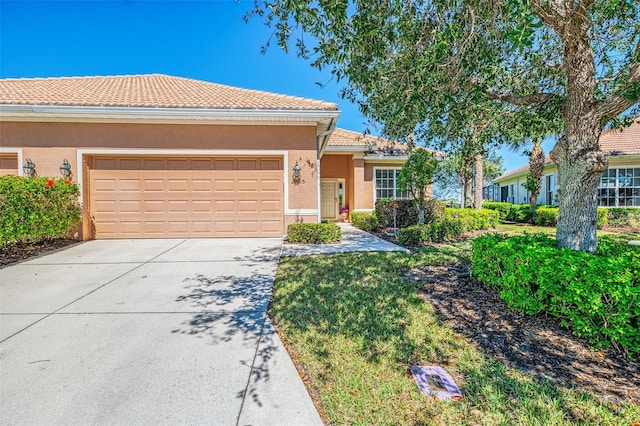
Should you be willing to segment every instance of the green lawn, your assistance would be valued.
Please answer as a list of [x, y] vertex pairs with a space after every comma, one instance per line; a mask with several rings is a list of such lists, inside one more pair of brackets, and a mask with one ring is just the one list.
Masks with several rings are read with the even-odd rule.
[[[423, 248], [414, 254], [390, 253], [364, 253], [282, 259], [276, 281], [271, 311], [285, 341], [310, 378], [320, 398], [322, 415], [329, 424], [355, 424], [512, 425], [561, 425], [572, 424], [627, 425], [640, 419], [640, 408], [636, 405], [615, 406], [599, 402], [594, 396], [541, 381], [486, 356], [470, 343], [442, 324], [430, 305], [418, 297], [416, 282], [404, 276], [416, 264], [445, 264], [470, 257], [470, 241]], [[440, 403], [429, 400], [419, 392], [408, 371], [413, 364], [445, 366], [464, 390], [466, 395], [460, 403]]]

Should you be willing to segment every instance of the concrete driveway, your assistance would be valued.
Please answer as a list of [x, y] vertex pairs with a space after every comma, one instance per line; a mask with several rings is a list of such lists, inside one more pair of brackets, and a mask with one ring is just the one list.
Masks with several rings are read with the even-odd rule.
[[291, 425], [322, 424], [307, 392], [280, 340], [265, 317], [281, 247], [279, 239], [166, 239], [162, 240], [104, 240], [87, 242], [62, 251], [0, 270], [0, 424], [149, 424]]

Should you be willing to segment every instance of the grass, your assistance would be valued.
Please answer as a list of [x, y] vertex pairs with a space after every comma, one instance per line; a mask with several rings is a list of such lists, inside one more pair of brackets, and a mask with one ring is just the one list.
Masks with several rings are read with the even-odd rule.
[[[474, 346], [442, 323], [429, 304], [419, 298], [415, 281], [404, 276], [416, 264], [447, 264], [470, 256], [470, 243], [467, 241], [424, 248], [413, 254], [395, 253], [362, 253], [282, 259], [276, 280], [271, 311], [285, 341], [317, 390], [324, 419], [328, 424], [421, 424], [546, 425], [591, 424], [610, 425], [629, 424], [640, 419], [640, 408], [636, 405], [615, 406], [600, 402], [591, 394], [556, 386], [505, 366], [500, 362], [486, 356]], [[420, 393], [408, 372], [413, 364], [445, 366], [465, 392], [463, 401], [439, 403], [430, 400]]]

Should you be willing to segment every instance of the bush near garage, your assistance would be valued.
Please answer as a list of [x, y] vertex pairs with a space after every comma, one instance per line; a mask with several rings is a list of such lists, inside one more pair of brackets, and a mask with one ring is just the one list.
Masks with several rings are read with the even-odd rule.
[[334, 223], [330, 222], [324, 222], [320, 223], [295, 223], [288, 226], [287, 233], [287, 240], [292, 243], [302, 243], [319, 244], [336, 242], [341, 240], [342, 234], [340, 227]]
[[352, 225], [358, 228], [368, 232], [373, 231], [380, 229], [375, 213], [355, 212], [350, 213], [350, 221]]
[[488, 234], [475, 238], [472, 243], [472, 274], [486, 285], [497, 290], [510, 309], [532, 315], [546, 313], [560, 319], [562, 325], [572, 328], [573, 333], [586, 339], [597, 348], [611, 345], [632, 357], [640, 355], [640, 312], [637, 308], [640, 303], [640, 249], [624, 245], [605, 238], [599, 238], [597, 252], [593, 254], [565, 249], [559, 249], [555, 240], [543, 234], [507, 237], [499, 234]]
[[0, 210], [2, 214], [0, 220], [0, 234], [2, 245], [17, 242], [35, 242], [73, 236], [77, 230], [81, 220], [81, 209], [78, 201], [79, 189], [76, 183], [63, 179], [51, 179], [43, 177], [28, 178], [13, 176], [2, 176], [0, 180]]

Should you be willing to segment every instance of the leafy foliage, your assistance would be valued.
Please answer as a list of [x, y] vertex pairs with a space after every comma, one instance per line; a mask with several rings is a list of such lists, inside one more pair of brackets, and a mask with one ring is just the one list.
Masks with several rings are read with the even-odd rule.
[[609, 225], [615, 227], [619, 227], [640, 228], [640, 209], [634, 208], [608, 208], [608, 221]]
[[[266, 24], [273, 27], [279, 46], [287, 51], [291, 37], [295, 37], [298, 54], [306, 58], [314, 57], [313, 65], [319, 68], [330, 67], [335, 78], [349, 80], [342, 95], [359, 104], [362, 112], [375, 124], [381, 123], [383, 133], [393, 139], [410, 139], [408, 135], [443, 146], [449, 153], [464, 147], [466, 158], [482, 155], [488, 144], [524, 140], [539, 140], [549, 135], [562, 135], [550, 154], [563, 176], [573, 176], [574, 182], [560, 181], [562, 215], [558, 227], [558, 244], [576, 250], [593, 251], [595, 247], [595, 217], [573, 222], [567, 218], [595, 214], [595, 200], [588, 196], [595, 193], [605, 158], [598, 146], [598, 138], [603, 128], [622, 114], [633, 115], [638, 112], [640, 73], [640, 2], [632, 0], [563, 2], [510, 0], [501, 2], [478, 0], [455, 2], [444, 0], [415, 1], [393, 0], [381, 2], [364, 1], [304, 2], [285, 0], [255, 0], [255, 6], [249, 14], [262, 16]], [[313, 51], [309, 50], [305, 37], [313, 39]]]
[[427, 207], [427, 199], [429, 195], [429, 188], [433, 183], [433, 179], [434, 173], [438, 166], [438, 162], [432, 153], [426, 149], [418, 148], [413, 151], [401, 169], [398, 178], [398, 182], [399, 186], [407, 188], [418, 210], [418, 223], [425, 224], [425, 210]]
[[295, 223], [288, 226], [287, 233], [287, 240], [292, 243], [315, 244], [331, 243], [333, 242], [340, 241], [342, 237], [342, 232], [339, 226], [334, 223], [328, 222], [324, 222], [320, 223]]
[[365, 231], [373, 231], [379, 229], [380, 227], [375, 213], [355, 212], [350, 213], [350, 221], [352, 225], [356, 227]]
[[[419, 212], [416, 203], [412, 200], [401, 200], [381, 199], [376, 201], [375, 210], [375, 214], [380, 228], [389, 228], [394, 227], [394, 202], [397, 206], [396, 217], [396, 227], [403, 228], [414, 225], [419, 224]], [[427, 224], [439, 220], [444, 216], [445, 206], [442, 202], [435, 200], [426, 200], [423, 205], [424, 213], [424, 223]]]
[[444, 217], [427, 225], [415, 225], [404, 228], [399, 231], [397, 238], [398, 243], [405, 246], [414, 247], [430, 242], [441, 242], [447, 240], [453, 240], [459, 238], [463, 233], [497, 226], [499, 219], [498, 212], [490, 210], [454, 209], [447, 208]]
[[498, 234], [487, 234], [473, 240], [472, 272], [479, 280], [499, 291], [502, 298], [510, 308], [530, 315], [545, 312], [560, 319], [564, 325], [570, 326], [575, 334], [585, 338], [598, 347], [605, 347], [611, 344], [633, 356], [640, 353], [640, 312], [637, 308], [640, 302], [640, 250], [603, 238], [600, 242], [596, 255], [557, 248], [554, 240], [542, 234], [508, 237]]
[[60, 238], [72, 235], [76, 232], [81, 219], [81, 209], [78, 203], [79, 189], [76, 183], [61, 179], [50, 179], [43, 177], [27, 178], [12, 176], [2, 176], [0, 180], [0, 209], [2, 213], [0, 221], [0, 232], [2, 244], [17, 242], [33, 242], [50, 239]]

